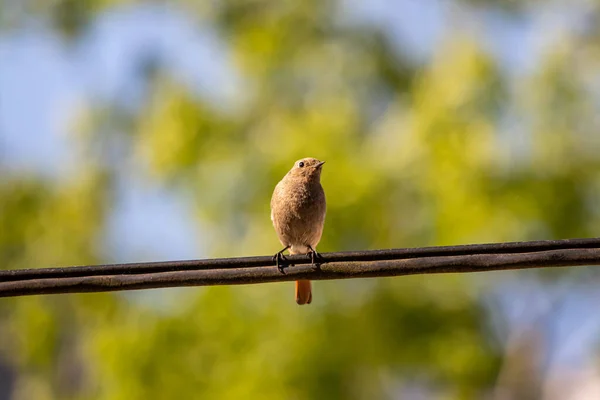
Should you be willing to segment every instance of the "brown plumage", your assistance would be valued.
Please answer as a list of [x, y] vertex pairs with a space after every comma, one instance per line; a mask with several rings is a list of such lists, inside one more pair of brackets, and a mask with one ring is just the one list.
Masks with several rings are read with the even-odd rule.
[[[285, 248], [275, 256], [277, 257], [285, 250], [289, 248], [289, 254], [311, 254], [313, 258], [317, 255], [315, 249], [321, 238], [326, 211], [326, 201], [324, 192], [320, 182], [320, 178], [323, 162], [313, 158], [304, 158], [296, 162], [292, 168], [276, 186], [271, 201], [271, 218], [279, 239]], [[296, 301], [299, 305], [312, 303], [311, 283], [309, 280], [301, 280], [296, 282]]]

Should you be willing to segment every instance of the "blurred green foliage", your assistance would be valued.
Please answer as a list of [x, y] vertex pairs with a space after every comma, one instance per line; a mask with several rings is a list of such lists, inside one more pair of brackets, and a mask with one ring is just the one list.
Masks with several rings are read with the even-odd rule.
[[[600, 184], [596, 103], [585, 85], [585, 76], [598, 67], [597, 40], [575, 35], [565, 38], [563, 44], [527, 76], [513, 77], [501, 72], [495, 60], [473, 40], [459, 35], [446, 38], [429, 64], [417, 67], [398, 54], [381, 33], [366, 27], [340, 26], [334, 17], [337, 3], [329, 1], [232, 1], [186, 6], [201, 21], [209, 21], [226, 41], [245, 83], [244, 101], [232, 111], [203, 100], [159, 71], [150, 78], [150, 94], [138, 114], [115, 122], [118, 105], [89, 110], [81, 117], [76, 144], [84, 154], [78, 174], [56, 182], [4, 172], [0, 185], [0, 267], [23, 268], [105, 262], [101, 249], [107, 217], [114, 203], [119, 170], [134, 168], [151, 185], [160, 185], [194, 200], [194, 215], [213, 256], [269, 254], [280, 248], [269, 221], [269, 200], [274, 186], [296, 159], [310, 155], [328, 161], [322, 177], [328, 200], [326, 227], [319, 249], [324, 251], [593, 236], [599, 223]], [[487, 310], [480, 301], [478, 281], [466, 276], [423, 276], [392, 279], [316, 282], [314, 305], [297, 308], [289, 284], [151, 291], [143, 293], [48, 296], [0, 301], [0, 358], [17, 371], [14, 399], [246, 398], [301, 399], [326, 398], [395, 398], [417, 386], [431, 398], [480, 399], [494, 389], [503, 357], [489, 331]], [[58, 2], [51, 14], [57, 29], [73, 40], [97, 13], [121, 3], [117, 1]], [[120, 126], [127, 154], [114, 165], [104, 162], [110, 155], [106, 126]], [[166, 310], [145, 301], [153, 297], [167, 304]], [[516, 150], [514, 141], [526, 145]]]

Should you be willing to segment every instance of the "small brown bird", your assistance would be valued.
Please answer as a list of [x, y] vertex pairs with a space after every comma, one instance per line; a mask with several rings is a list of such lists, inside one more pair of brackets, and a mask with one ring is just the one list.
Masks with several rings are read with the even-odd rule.
[[[280, 242], [285, 247], [274, 256], [278, 265], [283, 252], [289, 248], [289, 255], [298, 254], [309, 254], [313, 263], [318, 254], [315, 249], [321, 239], [326, 211], [326, 201], [324, 191], [320, 182], [321, 171], [324, 161], [320, 161], [314, 158], [304, 158], [296, 162], [292, 168], [276, 186], [271, 201], [271, 218]], [[310, 304], [312, 300], [311, 285], [310, 280], [298, 280], [296, 284], [296, 301], [299, 305]]]

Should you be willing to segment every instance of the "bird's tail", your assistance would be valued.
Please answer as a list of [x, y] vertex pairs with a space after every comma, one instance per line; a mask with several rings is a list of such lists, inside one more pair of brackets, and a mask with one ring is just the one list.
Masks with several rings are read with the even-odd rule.
[[312, 300], [311, 281], [309, 280], [299, 280], [295, 282], [295, 291], [296, 301], [298, 305], [310, 304]]
[[[299, 280], [295, 282], [295, 293], [296, 301], [298, 305], [310, 304], [312, 300], [311, 280]], [[289, 250], [289, 255], [299, 254], [303, 254], [303, 252], [297, 249], [292, 246]]]

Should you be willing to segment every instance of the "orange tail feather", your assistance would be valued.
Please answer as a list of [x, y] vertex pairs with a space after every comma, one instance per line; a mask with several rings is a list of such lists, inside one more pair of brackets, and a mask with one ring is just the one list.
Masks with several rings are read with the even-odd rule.
[[295, 282], [295, 289], [296, 301], [298, 305], [310, 304], [312, 300], [311, 281], [309, 280], [300, 280]]

